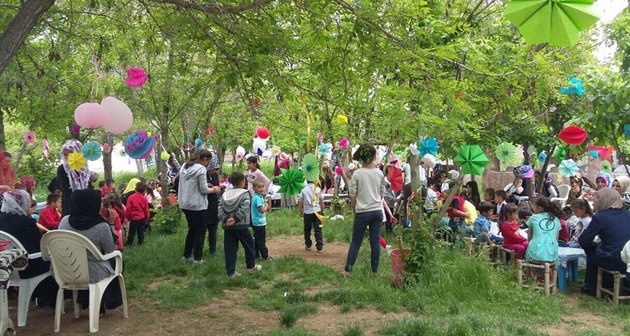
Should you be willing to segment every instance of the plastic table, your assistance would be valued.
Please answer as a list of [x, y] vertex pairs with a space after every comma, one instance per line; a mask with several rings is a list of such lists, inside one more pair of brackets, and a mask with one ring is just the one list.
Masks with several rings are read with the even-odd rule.
[[578, 258], [586, 258], [586, 254], [582, 248], [558, 247], [558, 256], [559, 260], [558, 269], [558, 292], [564, 292], [566, 288], [566, 280], [568, 274], [569, 281], [578, 281]]

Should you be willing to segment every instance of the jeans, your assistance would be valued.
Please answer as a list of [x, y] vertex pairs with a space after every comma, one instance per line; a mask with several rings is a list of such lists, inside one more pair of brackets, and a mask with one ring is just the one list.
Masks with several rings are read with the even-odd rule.
[[255, 254], [256, 258], [261, 258], [267, 261], [268, 257], [268, 250], [266, 246], [266, 226], [253, 226], [254, 237], [255, 245]]
[[370, 233], [369, 236], [371, 251], [371, 266], [372, 272], [376, 273], [378, 270], [380, 254], [380, 235], [382, 219], [382, 212], [378, 210], [369, 212], [356, 213], [354, 218], [352, 239], [348, 253], [345, 268], [345, 272], [351, 272], [357, 258], [363, 239], [366, 230], [369, 226]]
[[236, 270], [236, 266], [238, 247], [239, 241], [241, 244], [245, 252], [246, 268], [250, 269], [255, 267], [255, 246], [254, 239], [248, 229], [242, 229], [238, 230], [224, 230], [224, 248], [226, 267], [227, 275], [232, 276]]
[[313, 214], [304, 214], [304, 232], [305, 246], [309, 248], [312, 246], [311, 234], [311, 230], [314, 230], [314, 234], [316, 243], [316, 247], [319, 252], [323, 249], [323, 234], [321, 226], [321, 222], [314, 212]]
[[449, 234], [448, 241], [450, 242], [454, 242], [457, 236], [459, 236], [460, 232], [467, 233], [466, 227], [467, 228], [468, 228], [463, 218], [450, 218], [449, 222], [449, 226], [451, 230]]
[[184, 257], [189, 259], [192, 253], [193, 257], [197, 261], [202, 259], [206, 228], [207, 228], [207, 210], [195, 211], [182, 209], [186, 217], [188, 225], [188, 231], [185, 242]]
[[128, 237], [127, 241], [125, 245], [128, 246], [132, 245], [137, 231], [138, 239], [138, 243], [139, 245], [143, 244], [145, 236], [146, 225], [146, 221], [144, 218], [139, 220], [131, 220], [129, 230]]

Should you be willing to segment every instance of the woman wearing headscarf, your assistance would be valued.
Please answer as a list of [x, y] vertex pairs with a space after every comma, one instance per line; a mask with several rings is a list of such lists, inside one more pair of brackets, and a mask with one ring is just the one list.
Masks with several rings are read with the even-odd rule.
[[136, 184], [140, 182], [141, 181], [137, 178], [132, 178], [126, 186], [121, 196], [121, 201], [124, 206], [128, 205], [127, 204], [127, 200], [131, 195], [135, 193]]
[[601, 172], [597, 175], [596, 180], [596, 185], [598, 190], [604, 188], [609, 188], [612, 186], [611, 181], [612, 183], [611, 178], [609, 174], [605, 172]]
[[208, 201], [207, 213], [208, 231], [209, 253], [212, 255], [216, 254], [217, 229], [219, 221], [218, 214], [218, 207], [221, 194], [220, 194], [225, 188], [225, 186], [220, 185], [217, 171], [220, 167], [218, 156], [214, 152], [207, 168], [207, 183], [213, 187], [217, 186], [221, 189], [219, 193], [214, 192], [207, 195]]
[[[31, 201], [29, 194], [23, 190], [11, 190], [3, 194], [3, 199], [1, 208], [0, 229], [16, 238], [23, 246], [28, 254], [32, 254], [40, 252], [40, 244], [42, 236], [37, 226], [35, 219], [31, 218], [29, 213]], [[40, 283], [32, 296], [38, 298], [38, 306], [44, 306], [48, 305], [54, 307], [58, 286], [51, 276]], [[36, 259], [30, 259], [27, 268], [19, 272], [21, 279], [27, 279], [40, 275], [50, 270], [50, 263], [40, 258]]]
[[583, 187], [583, 183], [582, 179], [576, 176], [572, 176], [571, 178], [570, 176], [570, 189], [567, 201], [567, 204], [569, 204], [573, 201], [579, 199], [580, 199], [584, 196]]
[[71, 213], [71, 194], [75, 191], [85, 189], [87, 188], [90, 180], [90, 172], [87, 165], [78, 171], [71, 169], [67, 161], [68, 156], [72, 153], [80, 152], [82, 147], [82, 143], [75, 139], [71, 139], [64, 144], [60, 153], [60, 158], [62, 163], [57, 170], [57, 180], [58, 186], [62, 193], [62, 217]]
[[[551, 177], [549, 172], [546, 172], [544, 175], [542, 193], [543, 196], [550, 198], [558, 197], [559, 193], [557, 188], [553, 182], [553, 180]], [[538, 182], [540, 178], [541, 172], [540, 170], [536, 170], [535, 175], [535, 180], [536, 184], [535, 189], [538, 190]]]
[[614, 180], [612, 184], [612, 188], [618, 191], [621, 196], [623, 202], [623, 206], [625, 210], [630, 210], [630, 189], [629, 191], [630, 183], [630, 178], [626, 176], [619, 176]]
[[[584, 292], [591, 295], [595, 294], [597, 281], [597, 276], [598, 266], [612, 271], [626, 273], [626, 265], [621, 259], [620, 254], [624, 246], [630, 239], [630, 212], [623, 209], [623, 204], [620, 195], [616, 190], [609, 188], [602, 188], [594, 197], [594, 204], [596, 212], [589, 225], [581, 234], [578, 239], [579, 244], [584, 250], [587, 255], [587, 263]], [[594, 243], [595, 237], [599, 235], [600, 243]]]
[[[113, 230], [113, 227], [106, 223], [100, 214], [101, 204], [101, 196], [99, 191], [94, 189], [86, 189], [74, 191], [71, 198], [72, 206], [70, 215], [63, 217], [59, 225], [59, 229], [72, 231], [81, 234], [91, 241], [102, 254], [106, 254], [115, 251], [117, 246], [116, 237]], [[90, 283], [96, 283], [108, 276], [115, 274], [111, 261], [101, 261], [97, 260], [88, 251], [88, 259], [89, 279]], [[101, 308], [112, 309], [117, 307], [122, 304], [122, 299], [120, 287], [118, 281], [112, 281], [108, 286], [103, 296]], [[83, 305], [83, 309], [87, 308], [89, 302], [88, 291], [81, 291], [79, 297], [78, 302]]]

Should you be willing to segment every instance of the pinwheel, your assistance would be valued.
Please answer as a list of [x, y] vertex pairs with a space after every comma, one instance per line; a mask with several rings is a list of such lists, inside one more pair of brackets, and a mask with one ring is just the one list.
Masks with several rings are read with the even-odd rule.
[[148, 79], [148, 77], [144, 71], [143, 69], [137, 68], [128, 68], [126, 71], [129, 77], [124, 79], [125, 83], [130, 86], [133, 87], [140, 87], [144, 85]]
[[578, 171], [578, 166], [576, 162], [570, 159], [568, 160], [563, 160], [560, 164], [558, 168], [558, 170], [559, 174], [565, 177], [572, 177], [576, 175]]
[[556, 159], [561, 162], [562, 161], [566, 158], [566, 150], [562, 147], [558, 147], [556, 150]]
[[483, 171], [489, 160], [481, 148], [477, 145], [461, 145], [459, 154], [454, 159], [455, 163], [461, 164], [461, 169], [464, 174], [481, 175]]
[[538, 159], [539, 163], [543, 163], [545, 162], [547, 158], [547, 154], [545, 152], [541, 152], [538, 156]]
[[574, 93], [579, 96], [583, 96], [584, 88], [583, 90], [584, 85], [580, 79], [573, 77], [569, 77], [569, 80], [570, 84], [568, 87], [564, 87], [560, 88], [560, 93], [568, 95], [569, 94]]
[[29, 130], [25, 132], [24, 131], [23, 138], [26, 143], [32, 143], [36, 140], [36, 136], [35, 133]]
[[391, 185], [391, 190], [395, 193], [397, 193], [402, 190], [403, 186], [403, 180], [401, 170], [396, 167], [392, 166], [391, 166], [389, 167], [388, 168], [388, 179]]
[[150, 155], [154, 147], [155, 142], [155, 138], [148, 136], [146, 132], [142, 130], [138, 130], [130, 135], [127, 139], [125, 145], [125, 150], [127, 154], [130, 158], [137, 159], [143, 159]]
[[592, 5], [596, 0], [511, 0], [505, 9], [504, 16], [512, 23], [516, 25], [528, 44], [535, 44], [548, 43], [552, 46], [571, 46], [575, 44], [580, 36], [580, 32], [595, 24], [599, 18], [597, 14], [593, 11]]
[[348, 119], [345, 115], [341, 114], [337, 115], [337, 118], [336, 118], [338, 122], [343, 123], [348, 123]]
[[68, 166], [72, 169], [78, 172], [82, 169], [85, 168], [86, 163], [86, 159], [80, 151], [76, 151], [78, 152], [73, 152], [68, 155], [67, 160]]
[[43, 153], [46, 159], [48, 158], [50, 153], [49, 149], [49, 145], [48, 140], [44, 139], [42, 142]]
[[102, 149], [100, 145], [100, 144], [95, 141], [87, 141], [89, 142], [85, 143], [81, 149], [81, 151], [83, 155], [87, 160], [92, 161], [98, 160], [101, 157], [102, 153]]
[[612, 146], [603, 147], [601, 146], [596, 146], [591, 144], [587, 146], [588, 150], [590, 151], [594, 151], [599, 155], [597, 156], [603, 160], [609, 161], [611, 153], [615, 150]]
[[281, 187], [278, 192], [281, 193], [285, 193], [286, 195], [295, 196], [299, 194], [302, 188], [304, 188], [304, 177], [302, 171], [299, 170], [293, 167], [288, 168], [290, 169], [281, 169], [281, 175], [278, 176], [278, 182]]
[[342, 138], [339, 142], [339, 146], [340, 146], [345, 149], [349, 147], [350, 143], [348, 139], [344, 138]]
[[260, 139], [264, 140], [268, 139], [270, 135], [270, 131], [265, 127], [264, 126], [262, 127], [258, 127], [256, 131], [256, 134]]
[[425, 154], [420, 161], [426, 164], [429, 168], [434, 168], [436, 165], [437, 161], [435, 157], [431, 154]]
[[570, 125], [562, 130], [558, 135], [561, 140], [569, 144], [574, 145], [581, 145], [586, 139], [588, 134], [585, 130], [578, 127], [574, 125]]
[[420, 139], [418, 149], [420, 153], [419, 155], [423, 157], [424, 157], [425, 154], [430, 154], [434, 156], [436, 155], [439, 148], [436, 138], [427, 138], [425, 139]]
[[318, 160], [316, 156], [308, 152], [303, 158], [302, 167], [302, 173], [307, 180], [308, 181], [314, 181], [318, 179], [319, 173], [319, 164]]
[[516, 155], [516, 148], [513, 144], [507, 143], [500, 143], [495, 151], [495, 154], [499, 161], [503, 163], [513, 160]]
[[602, 171], [607, 173], [611, 173], [612, 171], [611, 163], [608, 161], [602, 161], [601, 167], [602, 165]]
[[317, 150], [318, 154], [323, 156], [327, 155], [330, 151], [330, 147], [326, 144], [322, 143], [318, 146]]

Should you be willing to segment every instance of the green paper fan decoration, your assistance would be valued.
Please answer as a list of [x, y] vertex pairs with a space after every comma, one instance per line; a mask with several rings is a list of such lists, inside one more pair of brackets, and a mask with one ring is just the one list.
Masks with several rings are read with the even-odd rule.
[[309, 153], [304, 156], [302, 164], [302, 173], [308, 181], [314, 181], [318, 179], [319, 173], [319, 162], [316, 156], [311, 153]]
[[514, 159], [516, 155], [516, 148], [513, 144], [509, 143], [500, 143], [495, 151], [495, 153], [500, 162], [505, 163]]
[[301, 171], [294, 167], [290, 167], [289, 169], [281, 169], [281, 175], [278, 176], [278, 180], [281, 187], [278, 192], [283, 193], [290, 196], [297, 196], [304, 187], [304, 177]]
[[567, 154], [565, 148], [563, 147], [558, 147], [556, 151], [556, 157], [557, 161], [561, 162], [564, 160], [565, 160]]
[[454, 159], [455, 163], [461, 164], [461, 169], [464, 174], [482, 175], [483, 171], [489, 160], [479, 145], [461, 145], [459, 154]]
[[606, 172], [607, 173], [611, 173], [612, 171], [611, 163], [608, 161], [602, 161], [601, 165], [602, 167], [602, 171]]

